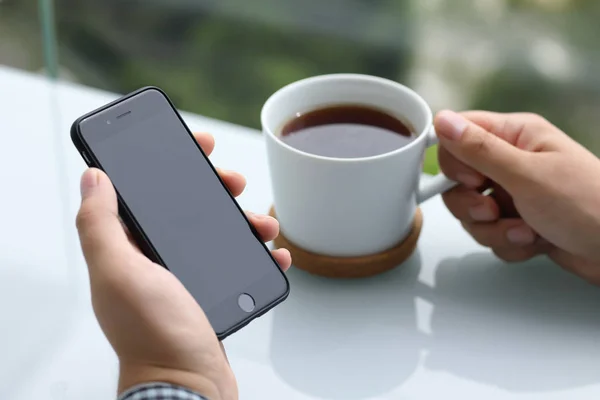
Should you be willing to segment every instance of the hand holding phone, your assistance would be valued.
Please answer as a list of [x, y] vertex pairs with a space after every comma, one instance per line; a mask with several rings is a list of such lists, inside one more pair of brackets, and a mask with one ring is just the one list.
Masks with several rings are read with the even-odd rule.
[[103, 170], [110, 178], [116, 190], [119, 204], [119, 214], [138, 246], [149, 259], [169, 270], [177, 277], [202, 308], [219, 339], [223, 339], [285, 300], [289, 292], [289, 283], [277, 263], [194, 138], [166, 94], [157, 88], [150, 87], [141, 89], [85, 115], [74, 122], [71, 131], [72, 141], [88, 165]]
[[[77, 224], [85, 257], [89, 268], [94, 309], [101, 326], [120, 359], [120, 392], [140, 382], [167, 381], [188, 387], [210, 398], [235, 398], [237, 391], [234, 377], [221, 349], [213, 329], [196, 301], [173, 274], [147, 258], [129, 239], [119, 220], [116, 193], [108, 177], [101, 171], [90, 169], [82, 177], [82, 204], [78, 215]], [[264, 240], [271, 240], [278, 234], [278, 226], [275, 220], [250, 216], [250, 221]], [[221, 178], [234, 196], [239, 195], [245, 186], [244, 178], [234, 173], [222, 173]], [[278, 250], [272, 254], [283, 270], [287, 269], [291, 262], [288, 252]], [[213, 141], [209, 135], [196, 135], [198, 141], [208, 155], [212, 151]]]

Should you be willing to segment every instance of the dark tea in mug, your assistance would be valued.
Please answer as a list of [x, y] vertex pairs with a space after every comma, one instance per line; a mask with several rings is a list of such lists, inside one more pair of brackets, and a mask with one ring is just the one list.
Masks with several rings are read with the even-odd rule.
[[401, 148], [412, 142], [416, 137], [413, 129], [399, 119], [383, 111], [363, 105], [335, 105], [300, 114], [285, 125], [281, 133], [281, 141], [301, 151], [325, 157], [340, 158], [358, 158], [375, 156], [391, 152]]

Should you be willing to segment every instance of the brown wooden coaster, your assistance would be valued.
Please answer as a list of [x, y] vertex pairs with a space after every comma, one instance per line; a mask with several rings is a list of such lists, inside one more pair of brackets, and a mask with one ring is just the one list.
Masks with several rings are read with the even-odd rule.
[[[287, 248], [291, 253], [294, 267], [298, 268], [315, 275], [331, 278], [362, 278], [377, 275], [395, 268], [408, 259], [415, 250], [423, 224], [423, 218], [421, 210], [417, 208], [412, 228], [409, 234], [401, 243], [386, 251], [379, 253], [365, 256], [353, 257], [335, 257], [315, 253], [302, 249], [291, 242], [281, 233], [274, 241], [275, 248]], [[275, 209], [271, 208], [269, 214], [276, 218]]]

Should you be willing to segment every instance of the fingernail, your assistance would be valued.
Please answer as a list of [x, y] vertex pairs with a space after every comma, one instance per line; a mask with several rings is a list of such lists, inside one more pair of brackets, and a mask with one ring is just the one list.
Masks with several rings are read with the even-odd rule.
[[276, 219], [268, 215], [260, 214], [254, 214], [254, 217], [259, 220], [267, 221], [271, 220], [276, 221]]
[[81, 179], [80, 190], [82, 198], [86, 198], [90, 194], [93, 189], [98, 183], [98, 175], [97, 170], [93, 169], [86, 170]]
[[529, 245], [534, 243], [536, 239], [536, 235], [530, 227], [525, 225], [512, 228], [507, 231], [507, 237], [508, 241], [514, 244], [519, 245]]
[[468, 126], [468, 121], [460, 115], [452, 111], [444, 110], [439, 113], [437, 117], [436, 126], [437, 124], [437, 130], [441, 135], [450, 140], [459, 140]]
[[466, 173], [461, 173], [457, 174], [457, 180], [463, 184], [471, 188], [476, 188], [482, 185], [483, 184], [483, 180], [481, 177], [473, 175]]
[[235, 177], [239, 179], [243, 179], [245, 183], [246, 181], [246, 180], [245, 176], [238, 172], [233, 170], [221, 169], [219, 169], [219, 173], [222, 175], [228, 175], [231, 177]]
[[490, 208], [484, 204], [474, 206], [469, 209], [469, 214], [474, 221], [484, 222], [488, 222], [496, 220], [496, 216]]
[[271, 217], [272, 216], [262, 214], [258, 214], [251, 211], [246, 211], [246, 213], [248, 217], [260, 220], [261, 220], [275, 219]]

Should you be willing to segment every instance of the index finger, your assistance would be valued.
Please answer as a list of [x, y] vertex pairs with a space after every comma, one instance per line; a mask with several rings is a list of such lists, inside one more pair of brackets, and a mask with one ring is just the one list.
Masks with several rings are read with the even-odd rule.
[[203, 132], [192, 133], [195, 139], [202, 149], [208, 157], [213, 151], [215, 146], [215, 142], [214, 138], [211, 134]]
[[525, 112], [507, 113], [500, 113], [488, 111], [471, 110], [459, 113], [467, 119], [507, 142], [519, 148], [530, 151], [539, 151], [541, 146], [547, 144], [543, 141], [543, 137], [556, 134], [558, 130], [540, 115]]

